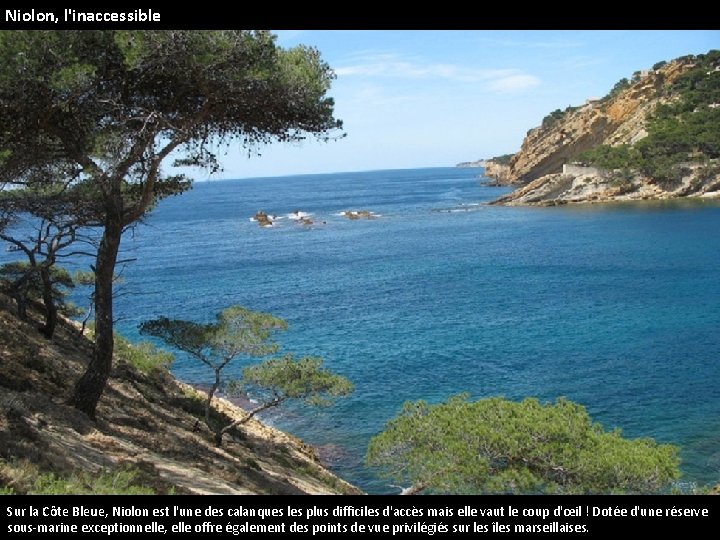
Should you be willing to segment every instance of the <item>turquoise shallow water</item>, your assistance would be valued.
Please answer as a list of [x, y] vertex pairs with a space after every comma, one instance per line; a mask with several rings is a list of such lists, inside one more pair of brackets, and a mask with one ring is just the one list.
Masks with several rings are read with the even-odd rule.
[[[162, 202], [151, 218], [126, 239], [124, 257], [138, 259], [124, 268], [124, 293], [117, 301], [120, 331], [134, 338], [139, 321], [159, 315], [204, 320], [233, 302], [287, 318], [291, 328], [281, 339], [284, 350], [324, 356], [329, 366], [355, 381], [355, 395], [324, 411], [289, 411], [270, 417], [271, 422], [331, 451], [333, 467], [345, 478], [374, 493], [390, 490], [361, 464], [368, 439], [409, 399], [439, 400], [465, 390], [475, 398], [492, 395], [552, 399], [562, 395], [585, 405], [594, 418], [608, 427], [620, 427], [628, 436], [650, 436], [682, 446], [684, 480], [703, 483], [720, 482], [720, 364], [718, 357], [720, 317], [720, 207], [711, 203], [647, 204], [549, 208], [503, 208], [480, 205], [505, 191], [480, 185], [477, 169], [446, 168], [305, 176], [198, 183], [190, 193]], [[282, 219], [276, 229], [262, 229], [248, 219], [259, 209], [282, 216], [299, 208], [326, 224], [308, 229]], [[208, 381], [209, 373], [182, 356], [173, 369], [179, 378], [194, 382]], [[350, 221], [335, 214], [348, 209], [368, 209], [383, 215], [374, 221]]]

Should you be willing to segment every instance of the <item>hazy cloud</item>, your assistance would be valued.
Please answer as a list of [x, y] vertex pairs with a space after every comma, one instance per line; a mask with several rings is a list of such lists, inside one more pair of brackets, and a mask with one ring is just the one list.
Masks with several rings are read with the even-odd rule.
[[374, 106], [390, 106], [413, 102], [417, 99], [416, 96], [399, 94], [396, 92], [389, 92], [383, 87], [379, 85], [366, 85], [359, 86], [350, 97], [351, 104], [361, 104], [365, 106], [369, 105]]
[[486, 83], [487, 90], [499, 93], [506, 93], [523, 91], [538, 86], [541, 80], [533, 75], [518, 73], [500, 77]]
[[479, 83], [483, 89], [493, 92], [515, 92], [540, 85], [540, 78], [516, 69], [480, 69], [445, 63], [426, 63], [406, 60], [394, 55], [385, 54], [359, 59], [354, 63], [336, 68], [335, 71], [338, 76], [353, 76], [422, 79], [438, 79], [456, 82], [471, 83]]
[[538, 49], [545, 50], [556, 49], [560, 50], [571, 49], [577, 49], [583, 47], [584, 43], [578, 40], [559, 39], [551, 40], [529, 39], [507, 39], [488, 37], [484, 33], [479, 40], [484, 43], [491, 44], [495, 46], [528, 49]]

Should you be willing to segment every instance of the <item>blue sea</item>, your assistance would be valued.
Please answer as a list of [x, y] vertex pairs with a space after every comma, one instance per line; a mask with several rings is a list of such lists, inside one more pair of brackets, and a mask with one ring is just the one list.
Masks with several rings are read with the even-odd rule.
[[[321, 448], [338, 474], [371, 493], [396, 492], [362, 464], [368, 440], [410, 399], [437, 402], [462, 391], [474, 398], [499, 395], [514, 399], [535, 396], [548, 401], [563, 395], [584, 405], [596, 421], [632, 437], [651, 437], [681, 446], [685, 483], [720, 483], [720, 206], [707, 202], [667, 202], [532, 208], [486, 206], [508, 189], [483, 186], [479, 169], [435, 168], [313, 175], [196, 183], [191, 192], [162, 202], [149, 219], [125, 238], [122, 259], [137, 259], [125, 265], [117, 309], [119, 332], [136, 339], [140, 321], [162, 315], [208, 322], [223, 308], [236, 303], [287, 319], [290, 329], [279, 337], [283, 351], [322, 356], [329, 367], [354, 381], [355, 394], [326, 409], [289, 409], [267, 420]], [[259, 210], [282, 217], [296, 210], [313, 214], [314, 226], [299, 225], [286, 216], [273, 228], [261, 228], [249, 219]], [[210, 382], [210, 372], [181, 355], [172, 369], [179, 379], [196, 383]], [[338, 213], [365, 209], [378, 213], [378, 219], [350, 221]]]

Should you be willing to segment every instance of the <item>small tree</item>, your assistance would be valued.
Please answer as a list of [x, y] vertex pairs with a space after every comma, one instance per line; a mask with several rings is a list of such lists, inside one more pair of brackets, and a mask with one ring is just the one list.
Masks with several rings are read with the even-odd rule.
[[204, 324], [185, 320], [169, 319], [165, 317], [143, 322], [140, 326], [140, 333], [159, 338], [169, 345], [188, 354], [213, 370], [213, 382], [207, 393], [205, 404], [205, 423], [213, 431], [210, 415], [212, 398], [221, 387], [223, 371], [230, 362], [242, 357], [261, 357], [270, 355], [278, 351], [278, 344], [269, 341], [274, 331], [287, 329], [286, 322], [267, 313], [255, 312], [235, 304], [219, 313], [216, 322]]
[[45, 307], [45, 325], [39, 329], [46, 337], [51, 338], [55, 329], [58, 311], [74, 314], [74, 310], [66, 301], [68, 290], [74, 288], [75, 285], [69, 273], [63, 268], [56, 266], [49, 266], [41, 271], [38, 267], [22, 261], [15, 261], [3, 265], [0, 269], [0, 288], [9, 294], [16, 302], [18, 317], [23, 320], [27, 318], [27, 307], [31, 301], [42, 300]]
[[290, 400], [302, 400], [309, 406], [326, 406], [332, 404], [334, 398], [350, 394], [353, 390], [353, 384], [346, 378], [322, 367], [323, 359], [318, 357], [304, 357], [296, 361], [290, 353], [280, 358], [268, 360], [261, 363], [244, 368], [242, 380], [232, 381], [227, 386], [230, 393], [241, 391], [251, 397], [258, 398], [260, 403], [245, 416], [224, 427], [216, 433], [216, 443], [220, 446], [222, 436], [231, 429], [248, 421], [257, 414], [270, 408], [277, 407]]
[[93, 220], [92, 213], [81, 201], [77, 189], [65, 187], [50, 188], [34, 186], [25, 188], [0, 191], [0, 223], [4, 224], [0, 232], [0, 239], [8, 243], [10, 251], [21, 252], [25, 257], [27, 262], [12, 262], [3, 267], [4, 286], [17, 302], [19, 318], [25, 318], [26, 306], [29, 300], [41, 299], [45, 310], [45, 323], [40, 330], [49, 340], [54, 335], [59, 310], [66, 308], [63, 288], [72, 288], [74, 284], [69, 274], [57, 266], [58, 259], [73, 254], [67, 250], [79, 240], [88, 241], [79, 231]]
[[651, 493], [660, 491], [679, 475], [677, 448], [670, 445], [659, 445], [652, 439], [624, 439], [619, 430], [606, 432], [600, 424], [593, 423], [583, 406], [561, 398], [553, 404], [542, 404], [532, 397], [518, 403], [497, 397], [468, 402], [466, 396], [459, 394], [440, 404], [430, 405], [423, 401], [405, 403], [400, 414], [388, 422], [384, 431], [371, 439], [367, 454], [367, 463], [381, 467], [386, 477], [412, 485], [403, 493], [412, 494], [427, 490], [448, 493]]
[[142, 220], [160, 199], [185, 192], [191, 185], [187, 178], [163, 169], [169, 165], [218, 169], [217, 151], [234, 145], [251, 153], [265, 143], [302, 141], [310, 135], [326, 141], [339, 135], [340, 122], [333, 117], [334, 101], [326, 95], [335, 76], [316, 49], [301, 46], [285, 49], [277, 46], [273, 35], [265, 31], [81, 31], [0, 31], [0, 185], [76, 187], [96, 220], [98, 240], [94, 254], [94, 291], [95, 331], [93, 356], [68, 401], [93, 418], [113, 365], [114, 280], [123, 234]]
[[252, 410], [244, 417], [225, 425], [213, 426], [210, 414], [213, 397], [223, 383], [223, 370], [230, 362], [242, 356], [257, 357], [267, 356], [276, 352], [279, 346], [269, 340], [274, 331], [287, 329], [286, 322], [267, 313], [257, 312], [235, 305], [220, 312], [215, 323], [202, 324], [183, 320], [173, 320], [163, 317], [140, 324], [140, 333], [160, 338], [168, 344], [190, 355], [212, 369], [214, 376], [213, 383], [207, 392], [205, 403], [205, 424], [213, 431], [216, 444], [221, 445], [223, 435], [235, 427], [244, 423], [257, 414], [272, 407], [276, 407], [289, 400], [303, 400], [310, 405], [324, 405], [332, 402], [332, 398], [348, 394], [352, 391], [352, 382], [321, 367], [322, 359], [315, 357], [306, 357], [296, 360], [289, 354], [277, 359], [268, 360], [260, 364], [244, 368], [242, 381], [230, 381], [227, 386], [230, 392], [242, 391], [261, 399], [261, 404]]

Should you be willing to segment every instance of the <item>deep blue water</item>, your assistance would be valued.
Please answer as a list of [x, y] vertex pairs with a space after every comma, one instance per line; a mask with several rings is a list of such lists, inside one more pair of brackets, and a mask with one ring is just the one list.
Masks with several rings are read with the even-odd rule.
[[[493, 395], [550, 399], [563, 395], [586, 406], [593, 417], [608, 427], [620, 427], [627, 436], [647, 436], [682, 446], [684, 480], [703, 483], [720, 482], [720, 279], [720, 206], [708, 203], [666, 203], [547, 208], [508, 208], [477, 205], [500, 196], [506, 190], [482, 186], [476, 169], [437, 168], [197, 183], [191, 192], [162, 202], [149, 220], [126, 239], [124, 257], [138, 257], [124, 271], [126, 294], [118, 298], [119, 331], [134, 338], [139, 321], [161, 315], [205, 321], [234, 302], [285, 318], [291, 327], [280, 339], [285, 351], [323, 356], [331, 368], [347, 376], [357, 385], [354, 395], [323, 411], [289, 411], [270, 420], [315, 445], [333, 444], [338, 457], [332, 466], [345, 478], [374, 493], [389, 489], [361, 464], [368, 440], [409, 399], [436, 401], [465, 390], [474, 398]], [[299, 208], [326, 224], [308, 229], [283, 219], [277, 228], [262, 229], [248, 219], [259, 209], [282, 216]], [[209, 373], [188, 359], [179, 358], [173, 370], [180, 379], [193, 382], [209, 381]], [[377, 220], [350, 221], [335, 214], [348, 209], [368, 209], [383, 215]]]

